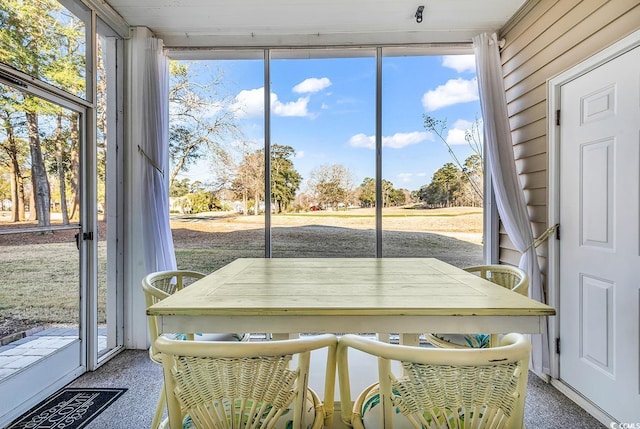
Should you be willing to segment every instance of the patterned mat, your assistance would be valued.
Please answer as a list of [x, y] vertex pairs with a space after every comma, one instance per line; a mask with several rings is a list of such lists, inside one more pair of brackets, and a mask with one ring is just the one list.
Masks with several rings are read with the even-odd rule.
[[128, 389], [102, 388], [66, 388], [57, 392], [34, 407], [10, 424], [6, 429], [82, 429], [125, 392]]

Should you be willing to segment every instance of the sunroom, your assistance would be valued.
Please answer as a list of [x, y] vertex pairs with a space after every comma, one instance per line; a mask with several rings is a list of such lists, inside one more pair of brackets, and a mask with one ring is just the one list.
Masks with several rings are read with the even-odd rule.
[[[344, 257], [367, 258], [434, 257], [457, 266], [496, 264], [520, 266], [532, 276], [529, 297], [554, 307], [557, 312], [533, 338], [532, 372], [572, 399], [603, 424], [640, 422], [640, 303], [635, 268], [640, 261], [638, 141], [640, 10], [639, 1], [470, 0], [410, 2], [386, 0], [319, 3], [89, 0], [1, 0], [0, 76], [3, 127], [0, 133], [0, 264], [6, 280], [0, 291], [0, 404], [0, 424], [5, 425], [81, 375], [95, 371], [125, 350], [146, 350], [149, 345], [142, 278], [152, 272], [177, 268], [212, 272], [239, 258]], [[441, 164], [431, 165], [435, 153], [423, 148], [430, 142], [463, 177], [458, 193], [437, 193], [432, 177]], [[455, 206], [448, 215], [466, 224], [453, 232], [424, 227], [442, 207]], [[350, 198], [334, 198], [318, 191], [330, 176], [340, 176]], [[466, 123], [456, 123], [459, 113], [434, 109], [433, 104], [450, 96], [450, 106], [467, 103]], [[496, 53], [500, 64], [492, 70], [478, 51]], [[200, 227], [208, 222], [229, 228], [212, 234]], [[457, 70], [453, 77], [433, 78], [445, 68]]]

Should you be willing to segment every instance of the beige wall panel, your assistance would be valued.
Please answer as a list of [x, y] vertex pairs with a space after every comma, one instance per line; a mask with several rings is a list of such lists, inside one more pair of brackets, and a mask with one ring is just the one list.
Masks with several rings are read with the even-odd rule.
[[[547, 14], [549, 9], [562, 1], [560, 0], [533, 0], [528, 2], [527, 6], [532, 3], [533, 6], [525, 10], [525, 14], [518, 17], [517, 23], [510, 22], [502, 29], [501, 34], [508, 35], [505, 45], [502, 50], [503, 56], [503, 61], [507, 61], [513, 57], [527, 45], [531, 39], [531, 34], [537, 34], [535, 27], [541, 18]], [[580, 0], [571, 0], [569, 3], [575, 2]]]
[[517, 159], [516, 162], [517, 171], [521, 174], [527, 174], [535, 172], [546, 171], [548, 163], [546, 153], [525, 158]]
[[535, 58], [539, 55], [555, 42], [571, 30], [576, 23], [581, 21], [586, 17], [596, 12], [604, 4], [609, 0], [603, 0], [583, 2], [574, 0], [570, 1], [565, 0], [557, 3], [531, 28], [528, 34], [536, 34], [533, 38], [507, 61], [504, 64], [504, 74], [508, 75], [520, 67], [528, 63], [530, 58]]
[[[595, 14], [590, 15], [584, 20], [578, 23], [542, 52], [529, 60], [526, 67], [520, 67], [505, 78], [505, 86], [514, 98], [522, 95], [545, 83], [547, 79], [563, 71], [580, 62], [631, 32], [618, 22], [611, 29], [611, 36], [615, 39], [604, 43], [603, 30], [598, 26], [603, 23], [609, 23], [620, 15], [620, 9], [625, 10], [629, 8], [628, 4], [623, 7], [619, 7], [628, 2], [624, 1], [615, 2], [610, 1]], [[635, 17], [636, 27], [640, 21], [640, 7], [636, 7], [623, 17], [624, 21], [630, 20], [629, 14]]]
[[524, 191], [525, 200], [528, 205], [540, 205], [544, 206], [547, 202], [546, 197], [547, 199], [547, 190], [544, 188], [539, 188], [535, 189], [529, 189]]
[[540, 237], [547, 229], [547, 225], [546, 223], [534, 222], [536, 223], [532, 223], [532, 228], [534, 237]]
[[[548, 258], [538, 258], [539, 265], [542, 273], [542, 279], [543, 285], [546, 285], [546, 276], [544, 273], [548, 272]], [[546, 246], [548, 245], [544, 244], [537, 249], [541, 249], [543, 247], [548, 247]], [[545, 289], [546, 291], [546, 286]]]
[[546, 261], [548, 257], [548, 246], [545, 244], [541, 244], [536, 248], [539, 262], [544, 260], [546, 266]]
[[[516, 266], [521, 254], [516, 250], [514, 245], [507, 235], [500, 235], [500, 243], [501, 249], [505, 249], [510, 255], [516, 255]], [[539, 263], [542, 259], [546, 260], [548, 255], [548, 246], [541, 244], [537, 249]], [[544, 230], [539, 234], [533, 236], [535, 237], [539, 236]], [[501, 259], [502, 257], [502, 251], [501, 253]]]
[[537, 138], [514, 145], [514, 154], [516, 159], [524, 158], [533, 156], [539, 154], [546, 154], [548, 145], [546, 135]]
[[505, 93], [509, 109], [510, 115], [520, 114], [535, 105], [543, 103], [546, 110], [546, 95], [547, 93], [546, 82], [543, 82], [531, 91], [524, 94], [520, 94], [518, 98], [511, 96], [514, 94], [507, 91]]
[[519, 264], [520, 256], [521, 256], [519, 252], [512, 250], [506, 249], [500, 253], [499, 262], [503, 264], [508, 264], [517, 266]]
[[525, 126], [533, 121], [537, 120], [541, 120], [546, 122], [546, 117], [547, 111], [546, 100], [543, 99], [532, 105], [527, 105], [528, 109], [526, 112], [514, 112], [510, 110], [510, 121], [511, 129], [515, 130]]
[[524, 189], [543, 188], [547, 188], [547, 174], [546, 170], [527, 174], [523, 174], [519, 176], [520, 183], [521, 183]]
[[[534, 237], [538, 237], [542, 235], [546, 231], [547, 227], [546, 223], [532, 222], [532, 228]], [[505, 229], [503, 225], [501, 225], [499, 230], [499, 234], [502, 240], [503, 235], [505, 239], [504, 243], [507, 244], [512, 242], [509, 239]], [[509, 248], [514, 249], [516, 248], [510, 243]]]
[[515, 247], [514, 245], [510, 239], [506, 234], [501, 234], [500, 237], [500, 245], [501, 249], [507, 249], [515, 251]]
[[531, 90], [523, 93], [517, 86], [509, 90], [509, 89], [505, 91], [505, 95], [507, 102], [509, 105], [509, 111], [510, 115], [521, 113], [532, 106], [546, 101], [546, 96], [547, 92], [546, 81], [545, 82], [541, 82]]
[[529, 141], [533, 140], [542, 136], [546, 135], [546, 129], [547, 123], [545, 118], [535, 121], [528, 124], [516, 130], [512, 129], [512, 140], [513, 144], [518, 144], [522, 142]]
[[527, 208], [531, 222], [535, 222], [542, 223], [546, 225], [548, 217], [547, 216], [547, 205], [541, 205], [535, 206], [529, 205]]
[[539, 68], [559, 57], [574, 46], [586, 39], [605, 25], [609, 24], [628, 11], [632, 7], [632, 3], [617, 2], [602, 0], [582, 1], [559, 20], [557, 16], [551, 12], [543, 17], [544, 27], [541, 33], [530, 32], [531, 42], [519, 52], [515, 53], [513, 57], [507, 60], [503, 59], [505, 66], [517, 63], [517, 67], [509, 67], [505, 70], [506, 84], [511, 87], [511, 75], [522, 66], [526, 64], [526, 69], [532, 70], [531, 65], [536, 64]]

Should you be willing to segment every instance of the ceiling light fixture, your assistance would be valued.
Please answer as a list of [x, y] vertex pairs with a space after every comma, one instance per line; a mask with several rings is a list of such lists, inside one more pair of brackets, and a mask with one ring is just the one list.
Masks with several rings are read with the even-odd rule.
[[416, 21], [417, 23], [421, 23], [423, 19], [423, 14], [424, 6], [418, 6], [417, 10], [415, 14]]

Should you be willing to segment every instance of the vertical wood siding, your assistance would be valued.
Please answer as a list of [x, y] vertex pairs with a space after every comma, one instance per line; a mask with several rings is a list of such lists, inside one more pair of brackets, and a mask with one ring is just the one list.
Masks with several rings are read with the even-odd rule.
[[[547, 137], [548, 121], [555, 118], [547, 118], [547, 80], [586, 59], [640, 28], [640, 0], [531, 0], [501, 29], [500, 36], [506, 42], [501, 52], [508, 109], [518, 174], [523, 186], [535, 237], [539, 235], [547, 228], [548, 182], [548, 141]], [[502, 227], [499, 240], [500, 250], [500, 262], [518, 265], [520, 256]], [[547, 269], [547, 247], [545, 243], [537, 249], [544, 279]]]

